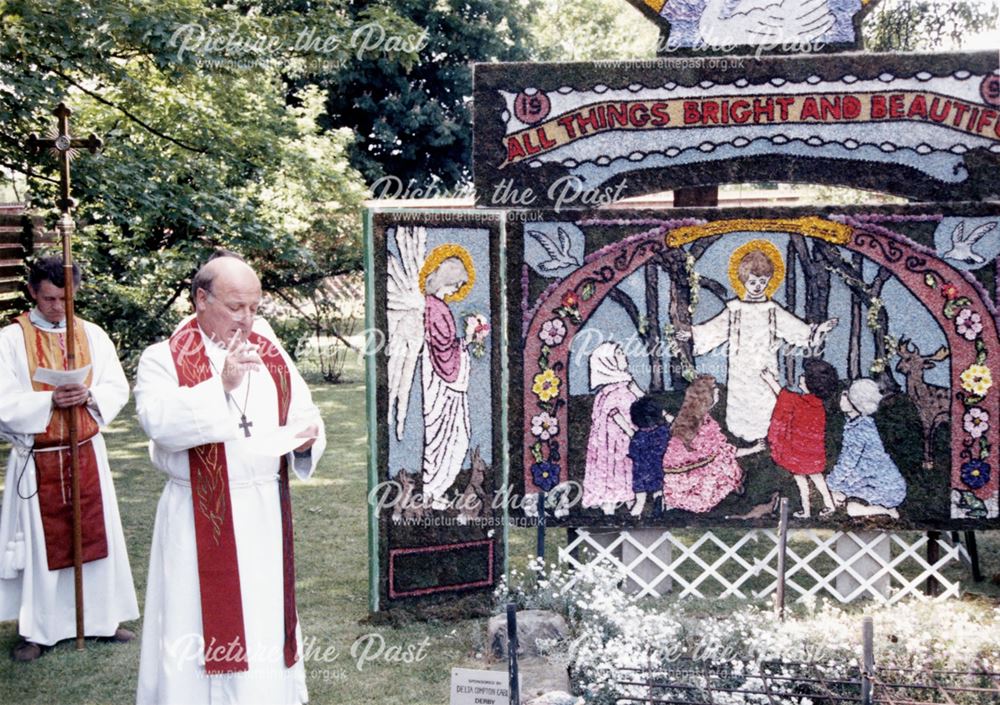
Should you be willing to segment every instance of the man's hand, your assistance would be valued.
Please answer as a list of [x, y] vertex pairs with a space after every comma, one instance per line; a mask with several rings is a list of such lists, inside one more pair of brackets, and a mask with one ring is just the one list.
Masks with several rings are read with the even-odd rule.
[[242, 339], [238, 332], [233, 335], [226, 348], [227, 352], [221, 375], [224, 389], [228, 394], [241, 384], [244, 376], [248, 371], [257, 369], [264, 364], [259, 356], [257, 347]]
[[54, 406], [58, 408], [69, 408], [81, 405], [86, 404], [89, 396], [89, 389], [85, 386], [81, 384], [70, 384], [56, 387], [53, 393], [52, 398]]
[[296, 435], [296, 438], [303, 438], [308, 439], [301, 445], [293, 450], [296, 452], [302, 453], [312, 447], [318, 437], [319, 431], [319, 427], [315, 424], [308, 427]]

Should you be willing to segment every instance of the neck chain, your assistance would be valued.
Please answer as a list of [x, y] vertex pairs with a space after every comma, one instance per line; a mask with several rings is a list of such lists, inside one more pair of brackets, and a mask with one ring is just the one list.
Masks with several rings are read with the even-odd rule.
[[[251, 434], [250, 428], [254, 425], [252, 421], [248, 421], [246, 413], [250, 389], [249, 376], [253, 370], [248, 370], [244, 379], [246, 382], [246, 393], [242, 409], [234, 397], [228, 392], [226, 392], [227, 404], [230, 400], [241, 414], [241, 419], [238, 425], [242, 430], [246, 438], [250, 438]], [[221, 374], [209, 357], [209, 364], [215, 372], [221, 376]]]

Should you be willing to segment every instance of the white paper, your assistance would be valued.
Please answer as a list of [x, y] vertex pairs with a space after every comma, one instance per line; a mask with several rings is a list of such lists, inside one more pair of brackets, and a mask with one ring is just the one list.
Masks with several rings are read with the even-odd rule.
[[83, 384], [91, 369], [91, 365], [88, 364], [83, 367], [71, 370], [57, 370], [40, 367], [36, 368], [32, 381], [57, 387], [65, 385], [78, 384]]
[[294, 426], [288, 425], [279, 427], [268, 433], [256, 434], [251, 427], [251, 436], [244, 441], [244, 445], [254, 454], [271, 457], [280, 457], [294, 450], [307, 441], [309, 437], [316, 438], [315, 434], [311, 436], [298, 436], [311, 425], [306, 422]]

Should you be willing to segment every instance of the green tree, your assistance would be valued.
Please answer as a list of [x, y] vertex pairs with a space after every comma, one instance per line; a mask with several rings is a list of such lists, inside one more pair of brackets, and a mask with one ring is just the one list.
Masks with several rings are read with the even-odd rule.
[[[362, 37], [351, 43], [355, 52], [341, 65], [330, 71], [311, 72], [291, 82], [294, 88], [313, 83], [328, 93], [325, 124], [330, 127], [348, 127], [358, 136], [350, 151], [351, 162], [370, 184], [383, 176], [394, 176], [405, 186], [449, 188], [471, 179], [472, 122], [471, 117], [472, 73], [470, 62], [517, 61], [530, 59], [529, 19], [535, 0], [396, 0], [392, 8], [426, 32], [420, 44], [420, 62], [410, 69], [368, 53], [359, 55], [357, 49], [365, 45]], [[352, 15], [369, 10], [374, 3], [360, 0], [346, 9]]]
[[574, 2], [559, 0], [542, 0], [541, 5], [531, 18], [531, 32], [536, 46], [532, 58], [541, 61], [591, 61], [638, 58], [654, 58], [660, 31], [655, 23], [647, 19], [636, 9], [623, 0], [578, 0]]
[[954, 48], [961, 47], [964, 39], [975, 32], [996, 27], [1000, 11], [997, 0], [881, 0], [864, 23], [863, 32], [866, 49], [870, 51], [909, 51]]
[[[198, 0], [133, 1], [123, 0], [0, 0], [0, 167], [27, 175], [36, 207], [51, 209], [55, 201], [54, 162], [24, 154], [26, 135], [53, 122], [49, 110], [62, 99], [76, 111], [72, 121], [78, 131], [94, 131], [106, 138], [105, 152], [74, 161], [74, 194], [79, 203], [77, 249], [91, 276], [81, 300], [81, 312], [104, 325], [126, 351], [135, 351], [171, 329], [191, 274], [211, 249], [220, 245], [243, 252], [262, 274], [266, 287], [309, 286], [323, 276], [360, 267], [361, 177], [346, 160], [350, 132], [323, 130], [317, 123], [324, 99], [315, 89], [290, 92], [283, 76], [317, 57], [293, 47], [302, 28], [319, 27], [321, 36], [339, 37], [339, 48], [320, 57], [327, 61], [347, 56], [352, 27], [336, 4], [317, 9], [307, 20], [294, 13], [272, 16], [218, 9]], [[384, 8], [373, 7], [358, 17], [397, 32], [418, 32], [415, 26]], [[413, 65], [415, 51], [372, 49], [389, 65]]]

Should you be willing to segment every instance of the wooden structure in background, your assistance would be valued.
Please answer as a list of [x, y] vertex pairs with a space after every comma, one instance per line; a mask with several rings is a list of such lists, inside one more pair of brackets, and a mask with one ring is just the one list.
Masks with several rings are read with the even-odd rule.
[[25, 291], [25, 281], [26, 277], [25, 262], [36, 250], [54, 242], [54, 234], [46, 231], [41, 217], [27, 215], [23, 204], [0, 204], [0, 320], [6, 321], [8, 317], [22, 311], [27, 302]]

